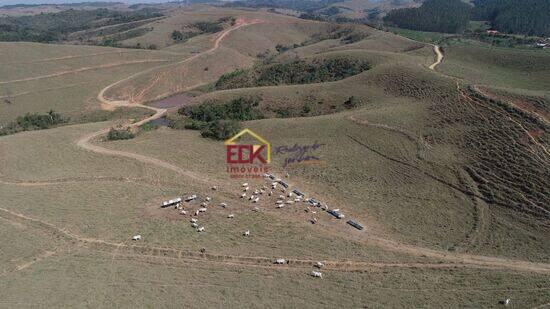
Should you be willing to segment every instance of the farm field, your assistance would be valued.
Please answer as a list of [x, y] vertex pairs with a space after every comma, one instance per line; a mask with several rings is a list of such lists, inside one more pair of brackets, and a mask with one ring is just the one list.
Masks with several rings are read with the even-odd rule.
[[[148, 29], [143, 34], [119, 41], [117, 47], [84, 45], [76, 41], [50, 43], [0, 42], [0, 129], [24, 115], [55, 111], [71, 120], [45, 129], [37, 126], [0, 137], [0, 308], [55, 307], [289, 307], [320, 308], [501, 307], [506, 299], [512, 300], [507, 308], [545, 308], [550, 302], [550, 155], [548, 151], [548, 59], [546, 51], [524, 51], [456, 43], [440, 47], [431, 44], [437, 37], [405, 37], [358, 24], [327, 23], [259, 10], [194, 5], [180, 8], [173, 3], [158, 7], [162, 15], [131, 29]], [[281, 179], [275, 187], [267, 177], [236, 179], [229, 175], [224, 139], [245, 128], [263, 137], [272, 146], [268, 172]], [[72, 32], [69, 37], [100, 38], [109, 34], [117, 25]], [[288, 193], [295, 188], [324, 204], [320, 208]], [[180, 206], [160, 207], [165, 200], [194, 196]], [[195, 35], [177, 42], [172, 36], [176, 30]], [[221, 129], [225, 137], [207, 138], [208, 129]], [[308, 147], [299, 161], [291, 148]], [[362, 4], [349, 0], [342, 5], [360, 9]], [[349, 219], [362, 224], [362, 230], [351, 227]], [[346, 215], [338, 220], [327, 209]], [[169, 97], [169, 108], [157, 101]], [[246, 136], [240, 143], [258, 142]]]

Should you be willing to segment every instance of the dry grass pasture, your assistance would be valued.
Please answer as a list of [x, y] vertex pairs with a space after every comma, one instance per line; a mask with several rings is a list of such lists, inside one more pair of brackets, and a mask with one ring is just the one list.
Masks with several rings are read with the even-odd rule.
[[[241, 10], [201, 5], [169, 10], [165, 18], [150, 22], [155, 29], [124, 44], [156, 44], [158, 50], [24, 43], [0, 43], [0, 96], [9, 97], [12, 103], [0, 102], [0, 123], [10, 121], [20, 115], [53, 109], [75, 119], [74, 123], [46, 130], [22, 132], [0, 138], [0, 308], [54, 307], [287, 307], [494, 308], [510, 297], [510, 308], [544, 308], [550, 301], [550, 248], [548, 124], [544, 66], [539, 71], [524, 53], [498, 49], [495, 54], [478, 52], [485, 47], [446, 46], [443, 62], [431, 71], [435, 47], [361, 25], [332, 25], [259, 10]], [[184, 116], [145, 103], [190, 90], [195, 97], [187, 104], [222, 103], [245, 96], [259, 99], [253, 109], [265, 117], [240, 123], [268, 140], [273, 148], [271, 170], [290, 184], [347, 216], [339, 221], [320, 209], [299, 201], [276, 209], [275, 202], [282, 191], [261, 194], [258, 204], [240, 196], [247, 181], [252, 190], [271, 184], [263, 179], [232, 180], [226, 170], [224, 142], [201, 137], [200, 131], [148, 127], [129, 140], [108, 141], [104, 136], [111, 127], [123, 124], [135, 127], [165, 115], [170, 119]], [[368, 61], [370, 68], [358, 74], [330, 82], [216, 90], [214, 84], [221, 75], [232, 71], [300, 59], [309, 61], [342, 58]], [[218, 33], [200, 35], [178, 45], [170, 40], [170, 33], [198, 21], [213, 21], [229, 16], [236, 20]], [[319, 160], [287, 164], [294, 155], [277, 151], [277, 146], [321, 145], [307, 154]], [[161, 208], [162, 200], [198, 194], [198, 200], [184, 203], [186, 215], [173, 207]], [[322, 279], [311, 276], [316, 261], [323, 261]], [[350, 218], [366, 226], [360, 231], [345, 223]], [[206, 230], [199, 232], [190, 224], [193, 217]], [[206, 212], [193, 215], [210, 196]], [[337, 32], [361, 34], [350, 41]], [[288, 264], [274, 265], [276, 258], [288, 259]], [[520, 70], [531, 70], [533, 75], [518, 76]], [[543, 65], [547, 55], [535, 54]], [[488, 74], [473, 74], [482, 67]]]

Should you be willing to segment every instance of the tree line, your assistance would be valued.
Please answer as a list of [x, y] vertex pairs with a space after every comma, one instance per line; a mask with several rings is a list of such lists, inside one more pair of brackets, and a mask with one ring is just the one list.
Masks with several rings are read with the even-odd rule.
[[384, 17], [384, 22], [389, 25], [413, 30], [452, 33], [463, 33], [467, 28], [471, 20], [478, 20], [489, 21], [493, 28], [502, 32], [528, 35], [545, 36], [550, 36], [550, 0], [474, 0], [472, 6], [460, 0], [427, 0], [419, 7], [393, 10]]

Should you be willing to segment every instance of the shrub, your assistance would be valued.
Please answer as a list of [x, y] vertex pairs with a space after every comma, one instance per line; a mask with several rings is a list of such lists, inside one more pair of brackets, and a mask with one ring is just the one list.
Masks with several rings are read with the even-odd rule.
[[26, 115], [17, 117], [16, 120], [11, 122], [4, 126], [0, 126], [0, 136], [5, 135], [12, 134], [23, 131], [47, 129], [62, 123], [68, 122], [69, 119], [63, 117], [59, 114], [51, 110], [45, 114], [33, 114], [27, 113]]
[[111, 128], [109, 132], [108, 133], [107, 138], [110, 140], [124, 140], [131, 139], [135, 137], [135, 134], [131, 132], [129, 128], [123, 128], [119, 129]]
[[204, 137], [211, 138], [218, 140], [224, 140], [236, 134], [240, 129], [240, 125], [238, 121], [232, 120], [217, 120], [208, 123], [201, 131], [201, 135]]
[[358, 104], [360, 103], [356, 97], [352, 96], [351, 96], [344, 102], [344, 106], [348, 109], [351, 109], [357, 107]]

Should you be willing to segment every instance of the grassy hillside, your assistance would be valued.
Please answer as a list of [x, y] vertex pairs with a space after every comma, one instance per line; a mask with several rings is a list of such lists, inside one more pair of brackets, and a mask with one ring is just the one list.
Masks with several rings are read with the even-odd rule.
[[454, 76], [459, 77], [471, 82], [494, 85], [499, 87], [516, 88], [531, 90], [548, 91], [547, 85], [550, 83], [550, 53], [545, 50], [533, 50], [533, 51], [491, 47], [467, 41], [455, 43], [445, 47], [446, 58], [440, 69], [445, 73]]
[[[29, 112], [47, 112], [50, 108], [73, 119], [68, 125], [0, 137], [0, 231], [5, 241], [0, 257], [0, 299], [12, 308], [41, 304], [48, 306], [251, 307], [442, 307], [497, 307], [505, 298], [512, 298], [511, 307], [546, 305], [550, 289], [549, 159], [547, 149], [549, 140], [546, 53], [458, 44], [444, 46], [444, 62], [430, 70], [435, 58], [433, 46], [361, 25], [337, 25], [259, 11], [194, 6], [167, 11], [167, 17], [138, 27], [154, 27], [141, 36], [127, 39], [124, 44], [156, 44], [159, 50], [25, 43], [0, 43], [0, 124]], [[341, 221], [318, 208], [299, 201], [277, 209], [274, 204], [282, 190], [261, 194], [257, 204], [241, 197], [244, 181], [249, 183], [247, 194], [268, 183], [262, 179], [232, 179], [227, 171], [225, 143], [204, 137], [198, 131], [146, 125], [133, 139], [110, 141], [104, 136], [114, 126], [136, 122], [147, 115], [163, 116], [164, 110], [140, 105], [181, 92], [171, 100], [195, 112], [208, 101], [209, 116], [237, 118], [243, 128], [249, 128], [269, 141], [273, 149], [270, 170], [301, 191], [346, 215]], [[342, 69], [328, 59], [347, 59], [356, 64], [368, 64], [368, 69], [324, 79], [312, 72], [319, 68]], [[172, 207], [160, 208], [163, 200], [197, 193], [199, 200], [184, 204], [185, 214]], [[306, 163], [278, 147], [311, 146]], [[174, 41], [172, 32], [213, 27], [217, 30]], [[243, 98], [252, 98], [244, 116], [226, 105]], [[219, 77], [236, 70], [245, 70], [246, 80], [235, 79]], [[189, 120], [173, 107], [166, 117], [184, 122]], [[350, 218], [365, 226], [360, 232], [345, 223]], [[201, 233], [191, 226], [191, 217], [206, 229]], [[206, 212], [194, 214], [210, 196]], [[276, 258], [289, 259], [289, 264], [274, 265]], [[311, 277], [311, 270], [322, 271], [323, 278]], [[312, 265], [319, 260], [326, 264], [319, 270]], [[227, 23], [216, 22], [230, 16]]]

